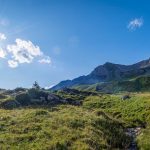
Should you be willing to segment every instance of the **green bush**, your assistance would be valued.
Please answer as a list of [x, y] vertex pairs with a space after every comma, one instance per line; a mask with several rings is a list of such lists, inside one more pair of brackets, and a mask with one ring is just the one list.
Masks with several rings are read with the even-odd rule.
[[25, 92], [26, 90], [27, 89], [20, 87], [18, 87], [13, 90], [16, 92]]
[[38, 98], [38, 94], [39, 90], [34, 88], [32, 88], [28, 90], [28, 95], [29, 93], [30, 98], [37, 99]]
[[16, 101], [20, 103], [20, 104], [24, 106], [29, 105], [31, 101], [30, 102], [30, 97], [28, 93], [23, 93], [19, 94], [15, 97]]
[[3, 108], [8, 109], [12, 109], [16, 108], [20, 106], [20, 103], [15, 100], [10, 98], [11, 99], [8, 99], [5, 101], [1, 103], [0, 102], [0, 107]]
[[49, 94], [41, 90], [33, 88], [32, 88], [28, 90], [28, 93], [31, 99], [40, 99], [40, 97], [45, 97], [43, 98], [47, 99], [48, 95]]

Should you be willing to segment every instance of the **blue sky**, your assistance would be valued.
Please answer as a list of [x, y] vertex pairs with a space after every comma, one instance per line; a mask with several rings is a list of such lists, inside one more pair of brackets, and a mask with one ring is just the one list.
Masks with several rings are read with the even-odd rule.
[[108, 61], [111, 62], [125, 64], [132, 64], [138, 61], [149, 58], [150, 54], [150, 11], [149, 7], [150, 3], [146, 0], [67, 0], [0, 0], [0, 78], [0, 88], [14, 88], [18, 86], [30, 87], [35, 80], [43, 87], [50, 86], [55, 84], [62, 80], [72, 79], [81, 75], [87, 74], [92, 71], [95, 67]]

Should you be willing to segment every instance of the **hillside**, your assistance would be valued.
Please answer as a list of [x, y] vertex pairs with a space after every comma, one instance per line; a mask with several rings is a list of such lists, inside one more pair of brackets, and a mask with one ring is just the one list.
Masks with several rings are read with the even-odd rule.
[[63, 81], [51, 89], [53, 90], [46, 90], [40, 87], [36, 81], [31, 89], [23, 88], [17, 88], [13, 90], [0, 89], [0, 149], [5, 150], [9, 149], [14, 150], [26, 149], [45, 150], [93, 150], [110, 149], [114, 150], [116, 149], [149, 150], [150, 144], [150, 95], [148, 91], [150, 91], [150, 65], [149, 60], [145, 60], [133, 65], [128, 66], [116, 64], [108, 63], [98, 67], [88, 75], [77, 78], [71, 81]]
[[148, 59], [143, 61], [142, 61], [132, 65], [123, 65], [110, 63], [108, 62], [95, 68], [89, 75], [76, 78], [72, 80], [68, 80], [60, 82], [60, 83], [50, 89], [53, 90], [57, 90], [62, 89], [66, 87], [70, 87], [69, 88], [82, 85], [83, 88], [83, 85], [91, 85], [99, 83], [102, 84], [108, 85], [112, 84], [112, 81], [116, 81], [120, 82], [130, 80], [138, 77], [150, 75], [150, 60]]
[[72, 88], [79, 90], [90, 91], [96, 91], [105, 93], [109, 93], [112, 94], [110, 93], [127, 92], [131, 92], [150, 91], [150, 76], [148, 75], [144, 75], [146, 76], [141, 76], [134, 78], [126, 80], [118, 81], [114, 81], [98, 83], [94, 84], [82, 85], [73, 86]]
[[[131, 93], [128, 99], [124, 100], [122, 98], [124, 94], [109, 95], [96, 92], [79, 91], [74, 89], [67, 89], [57, 91], [52, 93], [48, 91], [37, 89], [25, 89], [25, 91], [16, 90], [10, 91], [5, 90], [5, 92], [1, 93], [0, 102], [0, 149], [4, 150], [8, 149], [15, 150], [25, 149], [46, 150], [51, 149], [62, 150], [87, 150], [91, 149], [95, 150], [106, 149], [122, 149], [133, 148], [136, 150], [137, 147], [142, 150], [147, 150], [150, 146], [149, 138], [150, 136], [149, 130], [150, 126], [150, 93], [144, 93], [139, 94], [135, 93]], [[135, 130], [140, 129], [138, 133], [135, 137], [131, 134], [131, 136], [128, 135], [130, 130]], [[45, 100], [41, 96], [45, 96]]]

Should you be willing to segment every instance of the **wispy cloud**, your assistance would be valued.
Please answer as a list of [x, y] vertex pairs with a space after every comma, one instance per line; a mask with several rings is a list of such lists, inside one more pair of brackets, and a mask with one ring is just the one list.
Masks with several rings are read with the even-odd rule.
[[130, 30], [136, 30], [138, 28], [142, 27], [144, 23], [144, 20], [141, 18], [136, 18], [132, 20], [128, 23], [127, 28]]
[[0, 41], [5, 40], [7, 39], [6, 35], [2, 33], [0, 33]]
[[18, 67], [18, 62], [14, 60], [8, 60], [8, 66], [12, 68], [14, 68]]
[[51, 58], [49, 56], [45, 56], [45, 58], [40, 59], [38, 62], [42, 64], [51, 64]]
[[49, 89], [53, 87], [54, 85], [55, 84], [48, 86], [45, 87], [45, 89]]
[[[2, 49], [4, 48], [0, 47], [0, 58], [5, 58], [5, 57], [7, 54], [8, 53], [4, 50]], [[7, 39], [5, 34], [1, 33], [0, 34], [0, 42], [6, 40]]]
[[0, 58], [5, 58], [7, 54], [6, 51], [1, 48], [0, 49]]

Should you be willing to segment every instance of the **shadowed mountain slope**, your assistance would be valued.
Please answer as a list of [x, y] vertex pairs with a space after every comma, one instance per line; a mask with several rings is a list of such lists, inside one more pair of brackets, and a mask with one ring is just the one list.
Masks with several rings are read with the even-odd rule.
[[116, 64], [108, 62], [95, 68], [91, 73], [85, 76], [81, 76], [72, 80], [67, 80], [63, 81], [51, 88], [53, 90], [57, 90], [62, 89], [66, 87], [72, 87], [82, 85], [89, 85], [99, 83], [107, 83], [113, 81], [119, 81], [126, 80], [138, 77], [145, 75], [150, 75], [150, 59], [147, 59], [131, 65], [126, 65]]

